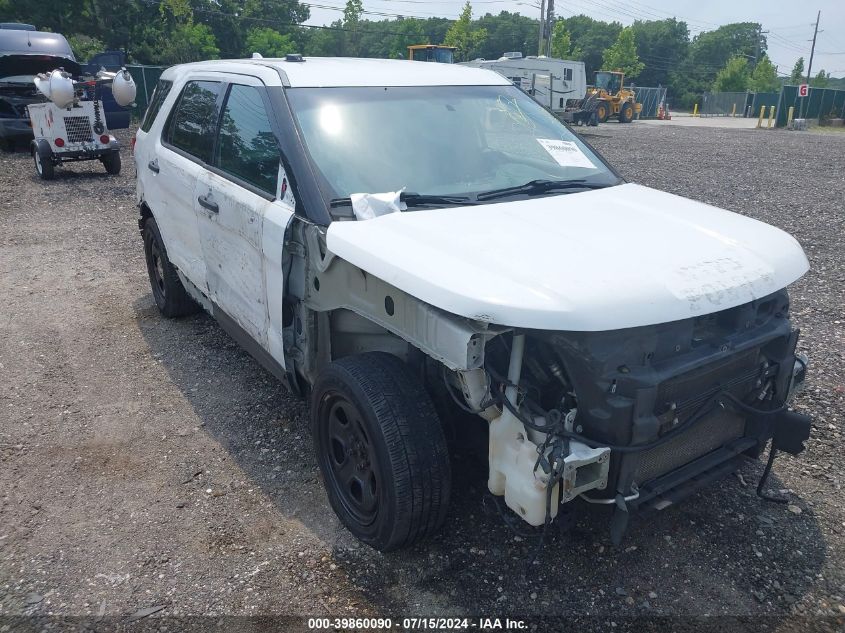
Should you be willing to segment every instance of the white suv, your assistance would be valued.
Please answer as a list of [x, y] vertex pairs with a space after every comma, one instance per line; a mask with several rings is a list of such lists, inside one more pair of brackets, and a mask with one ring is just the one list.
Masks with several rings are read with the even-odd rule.
[[304, 58], [292, 55], [284, 59], [212, 61], [166, 69], [137, 135], [135, 151], [141, 229], [154, 299], [164, 316], [177, 317], [203, 308], [293, 392], [310, 396], [315, 451], [331, 504], [344, 524], [361, 540], [383, 551], [401, 547], [434, 532], [445, 518], [452, 484], [444, 423], [450, 419], [463, 442], [467, 431], [489, 437], [489, 489], [531, 525], [545, 525], [585, 501], [613, 507], [612, 538], [621, 540], [631, 511], [663, 508], [738, 467], [741, 458], [756, 458], [773, 438], [766, 478], [777, 450], [798, 453], [809, 433], [809, 419], [785, 408], [792, 391], [802, 381], [807, 360], [795, 353], [797, 334], [789, 322], [786, 286], [806, 273], [809, 265], [797, 241], [774, 227], [713, 207], [624, 181], [591, 147], [506, 79], [489, 70], [405, 61]]

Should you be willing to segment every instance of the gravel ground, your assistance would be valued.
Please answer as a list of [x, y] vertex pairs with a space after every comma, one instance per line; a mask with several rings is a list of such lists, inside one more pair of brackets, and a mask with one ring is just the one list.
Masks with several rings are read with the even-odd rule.
[[606, 508], [587, 508], [572, 534], [549, 539], [539, 565], [528, 565], [537, 539], [513, 535], [485, 494], [485, 463], [469, 455], [457, 460], [452, 508], [443, 531], [432, 542], [385, 556], [357, 544], [340, 526], [325, 500], [312, 453], [305, 404], [291, 397], [205, 315], [169, 322], [159, 317], [150, 295], [133, 205], [134, 169], [126, 150], [122, 175], [108, 178], [99, 163], [72, 164], [53, 182], [38, 182], [28, 154], [0, 155], [0, 567], [0, 631], [142, 629], [295, 630], [304, 622], [224, 617], [289, 615], [330, 616], [561, 616], [560, 622], [603, 631], [637, 628], [748, 630], [836, 630], [845, 622], [845, 513], [841, 500], [843, 482], [845, 250], [845, 136], [610, 124], [588, 131], [587, 136], [627, 178], [743, 213], [787, 229], [803, 244], [813, 268], [792, 290], [794, 316], [812, 360], [807, 389], [797, 407], [814, 416], [813, 436], [802, 456], [779, 458], [771, 486], [790, 496], [790, 507], [760, 502], [753, 493], [762, 468], [757, 464], [647, 521], [635, 521], [621, 549], [609, 545]]

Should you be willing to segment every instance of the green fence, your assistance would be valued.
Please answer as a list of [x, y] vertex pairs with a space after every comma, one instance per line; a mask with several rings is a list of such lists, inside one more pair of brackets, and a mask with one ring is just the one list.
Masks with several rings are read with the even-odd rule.
[[160, 76], [167, 67], [162, 66], [127, 65], [126, 67], [132, 76], [137, 87], [136, 104], [132, 114], [140, 118], [146, 110], [156, 85]]
[[749, 112], [747, 112], [747, 116], [754, 118], [758, 118], [761, 107], [765, 107], [767, 114], [771, 106], [777, 106], [780, 95], [780, 92], [759, 92], [754, 94], [753, 99], [751, 103]]
[[845, 118], [845, 90], [824, 88], [809, 88], [808, 97], [798, 97], [798, 86], [784, 86], [781, 92], [777, 107], [776, 120], [776, 127], [784, 127], [787, 123], [789, 107], [794, 107], [794, 118], [816, 119], [839, 118]]

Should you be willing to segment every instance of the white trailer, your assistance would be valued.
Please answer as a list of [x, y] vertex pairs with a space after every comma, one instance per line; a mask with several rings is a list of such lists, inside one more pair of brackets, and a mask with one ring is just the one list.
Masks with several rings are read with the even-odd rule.
[[473, 60], [462, 65], [491, 69], [504, 76], [533, 97], [539, 103], [557, 113], [562, 113], [577, 106], [586, 96], [586, 77], [584, 62], [545, 57], [530, 56], [523, 58], [501, 58], [497, 60]]

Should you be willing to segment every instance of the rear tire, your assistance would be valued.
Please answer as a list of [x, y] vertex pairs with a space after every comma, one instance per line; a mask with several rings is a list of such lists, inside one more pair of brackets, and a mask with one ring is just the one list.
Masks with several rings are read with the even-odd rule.
[[372, 352], [343, 358], [328, 365], [314, 385], [311, 401], [311, 421], [315, 450], [330, 504], [341, 521], [354, 536], [377, 550], [388, 551], [408, 546], [433, 534], [442, 524], [448, 508], [451, 483], [451, 472], [446, 439], [433, 404], [421, 383], [401, 360], [383, 352]]
[[115, 151], [104, 155], [100, 159], [105, 168], [106, 172], [111, 175], [118, 175], [121, 170], [121, 158], [119, 152]]
[[175, 318], [195, 313], [200, 309], [198, 304], [187, 294], [172, 263], [168, 259], [166, 249], [154, 218], [149, 217], [144, 224], [143, 237], [145, 257], [154, 300], [161, 314], [168, 318]]
[[46, 157], [42, 157], [37, 149], [33, 149], [33, 155], [36, 171], [42, 180], [52, 180], [55, 176], [55, 167], [51, 159], [52, 157], [52, 153]]
[[632, 103], [626, 101], [621, 107], [619, 114], [619, 123], [628, 123], [632, 122], [634, 114], [634, 107]]

